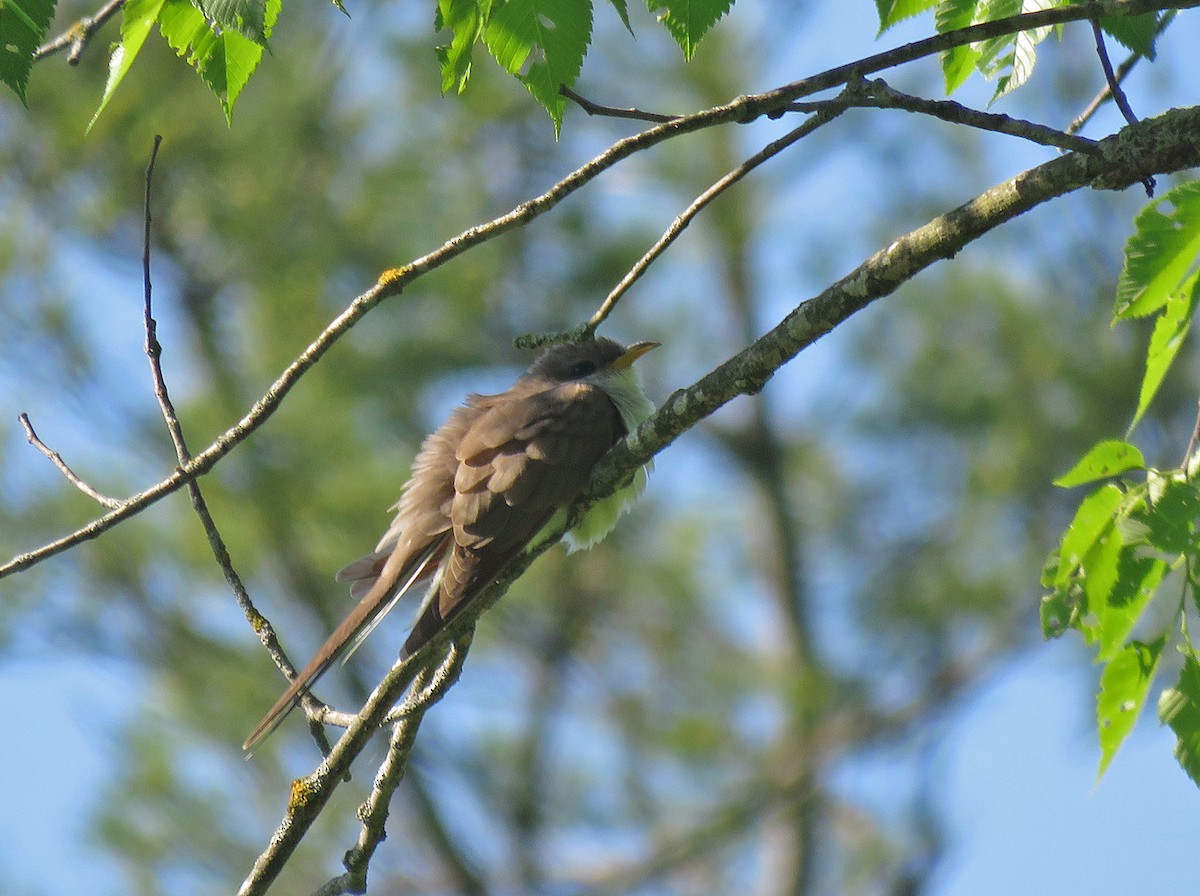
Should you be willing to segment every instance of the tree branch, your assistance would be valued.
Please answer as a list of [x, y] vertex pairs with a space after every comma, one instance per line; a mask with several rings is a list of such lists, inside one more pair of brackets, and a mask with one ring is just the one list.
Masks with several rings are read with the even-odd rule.
[[104, 506], [113, 509], [122, 507], [124, 502], [104, 495], [84, 481], [68, 466], [59, 453], [48, 446], [39, 438], [26, 412], [21, 412], [17, 417], [24, 430], [28, 442], [52, 462], [67, 480], [84, 494]]
[[94, 14], [80, 19], [59, 35], [36, 49], [33, 55], [35, 61], [69, 48], [68, 61], [71, 65], [77, 65], [91, 40], [107, 21], [123, 8], [126, 0], [110, 0]]

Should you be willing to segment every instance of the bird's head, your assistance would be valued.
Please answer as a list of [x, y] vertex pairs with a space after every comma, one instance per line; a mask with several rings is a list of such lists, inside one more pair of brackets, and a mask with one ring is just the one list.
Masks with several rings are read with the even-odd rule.
[[652, 413], [653, 405], [645, 395], [633, 364], [640, 357], [661, 344], [653, 341], [638, 341], [626, 347], [611, 339], [601, 337], [577, 343], [563, 343], [550, 347], [531, 367], [528, 374], [560, 383], [586, 381], [604, 390], [616, 405], [627, 428], [631, 429]]

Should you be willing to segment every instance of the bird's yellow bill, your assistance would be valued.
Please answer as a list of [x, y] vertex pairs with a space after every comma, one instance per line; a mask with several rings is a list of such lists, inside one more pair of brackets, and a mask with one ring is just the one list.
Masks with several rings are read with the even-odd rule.
[[661, 343], [653, 341], [641, 341], [632, 344], [608, 366], [612, 370], [622, 370], [629, 367], [639, 358], [653, 349], [659, 347]]

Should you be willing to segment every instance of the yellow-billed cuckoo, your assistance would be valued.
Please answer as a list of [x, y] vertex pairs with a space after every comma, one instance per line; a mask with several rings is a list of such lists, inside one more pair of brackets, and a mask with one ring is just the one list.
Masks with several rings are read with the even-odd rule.
[[[425, 439], [395, 510], [395, 518], [373, 552], [340, 571], [338, 580], [352, 582], [351, 594], [361, 599], [244, 742], [247, 750], [268, 735], [337, 658], [356, 648], [400, 598], [420, 583], [429, 582], [425, 602], [400, 657], [410, 656], [431, 639], [521, 551], [582, 492], [596, 463], [615, 443], [653, 411], [631, 364], [659, 343], [637, 342], [626, 348], [606, 337], [579, 343], [558, 345], [548, 349], [510, 389], [497, 395], [471, 395], [440, 428]], [[629, 485], [594, 506], [567, 536], [573, 548], [588, 547], [603, 538], [646, 483], [644, 468]]]

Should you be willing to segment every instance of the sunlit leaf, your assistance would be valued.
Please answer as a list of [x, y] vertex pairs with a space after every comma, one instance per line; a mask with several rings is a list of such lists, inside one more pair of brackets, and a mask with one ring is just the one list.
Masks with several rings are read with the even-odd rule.
[[1044, 637], [1050, 638], [1059, 636], [1069, 627], [1078, 629], [1090, 638], [1090, 627], [1083, 622], [1080, 606], [1085, 596], [1089, 604], [1093, 601], [1105, 602], [1118, 576], [1117, 567], [1122, 539], [1115, 529], [1115, 516], [1125, 497], [1121, 489], [1112, 484], [1101, 487], [1084, 499], [1064, 535], [1056, 557], [1050, 558], [1041, 583], [1052, 591], [1043, 598], [1040, 614]]
[[1192, 322], [1200, 295], [1200, 283], [1197, 272], [1193, 272], [1180, 286], [1181, 294], [1172, 295], [1167, 301], [1161, 314], [1156, 321], [1148, 347], [1146, 365], [1137, 408], [1133, 420], [1134, 426], [1148, 408], [1180, 348]]
[[900, 21], [909, 18], [935, 6], [939, 0], [875, 0], [879, 16], [881, 33]]
[[130, 69], [151, 29], [157, 21], [166, 0], [128, 0], [123, 9], [120, 42], [114, 46], [109, 63], [109, 71], [102, 99], [87, 127], [89, 131], [106, 107], [124, 77]]
[[55, 7], [55, 0], [0, 0], [0, 79], [11, 88], [24, 104], [26, 100], [26, 88], [32, 65], [34, 52], [45, 38]]
[[451, 33], [450, 43], [437, 47], [437, 52], [442, 74], [441, 88], [444, 93], [453, 90], [461, 92], [465, 89], [470, 78], [473, 48], [482, 33], [483, 19], [478, 3], [474, 0], [438, 0], [436, 26], [438, 30], [449, 29]]
[[1137, 447], [1127, 442], [1116, 440], [1107, 440], [1097, 444], [1068, 472], [1054, 481], [1054, 485], [1065, 488], [1072, 487], [1117, 475], [1127, 470], [1144, 468], [1145, 464], [1144, 457]]
[[621, 19], [623, 24], [630, 34], [633, 34], [633, 29], [629, 17], [626, 0], [609, 0], [610, 4], [614, 7]]
[[1103, 661], [1113, 659], [1123, 648], [1170, 568], [1169, 564], [1160, 558], [1136, 555], [1132, 550], [1123, 550], [1118, 562], [1117, 576], [1104, 603], [1093, 608], [1098, 620], [1095, 630], [1097, 635], [1097, 659]]
[[691, 60], [700, 41], [711, 28], [731, 8], [733, 0], [648, 0], [647, 6], [650, 11], [659, 14], [659, 18], [681, 49], [685, 59]]
[[1119, 279], [1114, 314], [1115, 319], [1141, 317], [1154, 313], [1165, 306], [1172, 295], [1180, 292], [1200, 257], [1200, 182], [1191, 181], [1173, 189], [1145, 207], [1135, 220], [1135, 231], [1126, 243], [1124, 265]]
[[256, 44], [265, 45], [267, 37], [266, 32], [266, 12], [267, 0], [197, 0], [199, 6], [209, 19], [222, 30], [235, 30]]
[[1182, 767], [1196, 785], [1200, 785], [1200, 663], [1194, 653], [1189, 650], [1176, 685], [1172, 688], [1165, 690], [1159, 698], [1158, 711], [1161, 721], [1170, 726], [1177, 738], [1174, 754]]
[[1116, 654], [1106, 665], [1101, 675], [1100, 688], [1097, 697], [1097, 718], [1101, 756], [1098, 775], [1103, 775], [1121, 745], [1132, 730], [1146, 700], [1165, 641], [1165, 636], [1148, 643], [1133, 641]]
[[[980, 58], [979, 50], [971, 45], [963, 45], [944, 52], [941, 56], [941, 61], [946, 93], [950, 94], [960, 87], [975, 70]], [[974, 22], [978, 0], [944, 0], [937, 7], [935, 18], [936, 28], [940, 34], [970, 26]]]
[[551, 115], [557, 133], [560, 128], [565, 100], [559, 92], [560, 87], [573, 85], [579, 73], [591, 37], [592, 7], [590, 0], [509, 0], [494, 8], [483, 30], [484, 41], [500, 65], [524, 82], [531, 93]]

